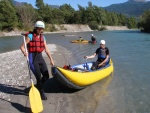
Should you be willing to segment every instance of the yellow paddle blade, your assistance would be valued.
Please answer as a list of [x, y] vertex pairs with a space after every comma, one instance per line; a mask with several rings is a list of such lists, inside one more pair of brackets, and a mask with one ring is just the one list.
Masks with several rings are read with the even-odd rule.
[[43, 110], [43, 106], [40, 94], [38, 90], [34, 87], [33, 83], [32, 82], [32, 86], [29, 92], [29, 97], [31, 109], [33, 113], [38, 113], [42, 111]]

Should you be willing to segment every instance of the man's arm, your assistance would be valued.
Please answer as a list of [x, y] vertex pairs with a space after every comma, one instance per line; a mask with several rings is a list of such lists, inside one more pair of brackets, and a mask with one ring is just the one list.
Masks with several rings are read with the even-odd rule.
[[95, 52], [93, 55], [83, 57], [89, 59], [89, 58], [93, 58], [97, 55], [96, 54]]

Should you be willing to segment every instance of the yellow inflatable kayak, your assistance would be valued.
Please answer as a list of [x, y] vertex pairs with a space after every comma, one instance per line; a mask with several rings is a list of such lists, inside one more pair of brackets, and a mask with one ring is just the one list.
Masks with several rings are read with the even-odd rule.
[[114, 68], [113, 67], [113, 63], [111, 59], [110, 62], [104, 67], [95, 71], [90, 70], [90, 69], [92, 65], [92, 63], [90, 63], [80, 64], [75, 66], [71, 66], [71, 68], [69, 68], [73, 70], [70, 70], [59, 67], [52, 67], [52, 74], [55, 80], [66, 86], [70, 88], [77, 89], [81, 89], [86, 87], [94, 83], [99, 81], [108, 76], [112, 73]]
[[89, 43], [89, 40], [80, 40], [82, 41], [78, 40], [73, 40], [69, 42], [74, 43]]

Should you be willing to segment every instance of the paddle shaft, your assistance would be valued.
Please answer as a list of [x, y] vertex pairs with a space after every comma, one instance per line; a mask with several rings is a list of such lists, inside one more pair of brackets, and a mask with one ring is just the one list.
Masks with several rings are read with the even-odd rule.
[[86, 70], [87, 60], [87, 58], [85, 58], [85, 62], [84, 71]]
[[[29, 60], [28, 56], [26, 56], [27, 60], [27, 62], [29, 73], [32, 84], [33, 82], [33, 81], [31, 77], [31, 73], [30, 69]], [[25, 36], [23, 36], [24, 42], [25, 51], [27, 54], [28, 50], [27, 52], [27, 46], [25, 38]]]

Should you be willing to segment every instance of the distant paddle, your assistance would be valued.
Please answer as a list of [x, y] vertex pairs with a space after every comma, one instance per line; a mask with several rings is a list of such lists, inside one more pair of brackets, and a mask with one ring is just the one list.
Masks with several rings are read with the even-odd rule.
[[[27, 60], [28, 68], [31, 81], [31, 88], [29, 92], [29, 97], [31, 109], [33, 113], [37, 113], [42, 112], [43, 108], [43, 106], [40, 94], [38, 90], [34, 87], [33, 81], [31, 77], [30, 67], [29, 63], [29, 59], [28, 56], [26, 56]], [[26, 41], [25, 40], [25, 36], [23, 36], [25, 49], [25, 52], [27, 52]]]

